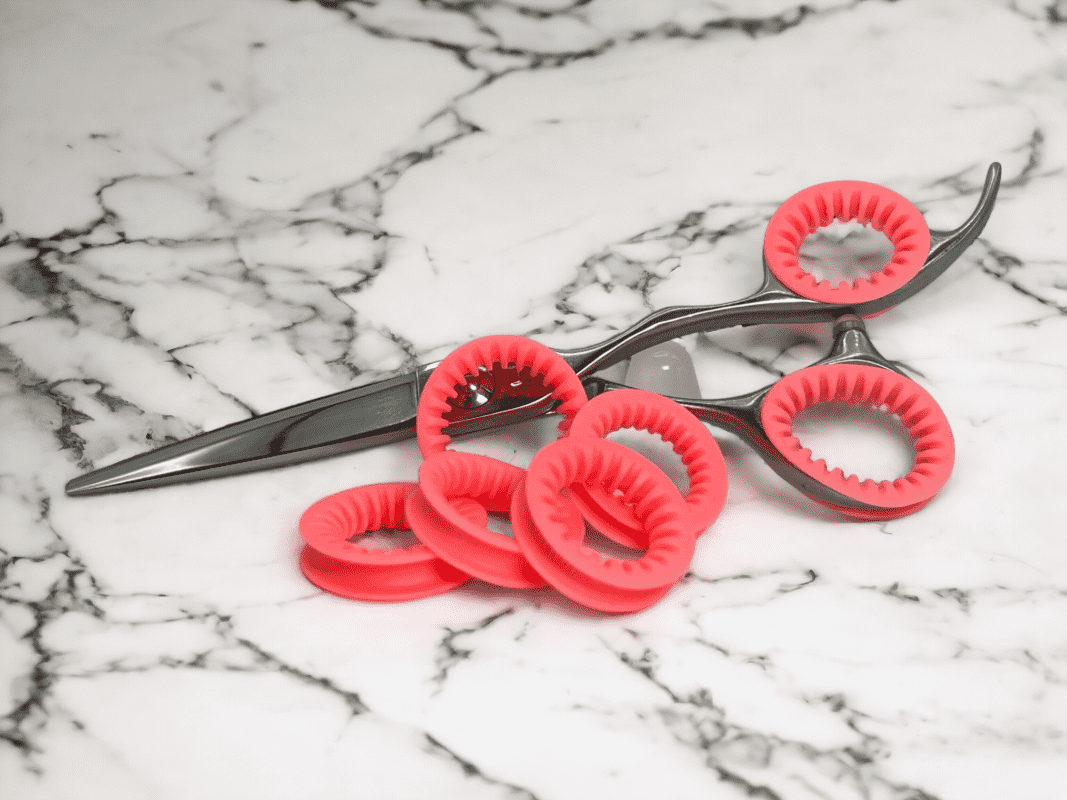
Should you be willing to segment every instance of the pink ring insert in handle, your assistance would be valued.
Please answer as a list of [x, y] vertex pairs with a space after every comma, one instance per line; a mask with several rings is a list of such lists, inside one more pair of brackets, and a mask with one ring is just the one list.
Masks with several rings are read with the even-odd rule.
[[531, 374], [540, 376], [552, 390], [552, 395], [561, 401], [558, 410], [564, 417], [559, 426], [561, 434], [566, 431], [577, 412], [586, 402], [585, 390], [569, 364], [557, 353], [546, 346], [525, 337], [500, 335], [476, 339], [454, 350], [433, 370], [422, 391], [416, 417], [416, 433], [420, 450], [424, 457], [446, 450], [451, 438], [443, 432], [448, 423], [444, 416], [452, 407], [448, 401], [457, 396], [456, 387], [466, 384], [467, 377], [477, 375], [479, 367], [491, 367], [495, 364], [520, 368], [529, 367]]
[[[769, 271], [788, 289], [805, 298], [827, 303], [860, 303], [882, 297], [907, 283], [923, 268], [931, 243], [930, 231], [920, 211], [906, 198], [882, 186], [860, 181], [835, 181], [809, 187], [788, 198], [772, 216], [764, 235], [764, 258]], [[894, 256], [880, 270], [865, 278], [835, 283], [818, 279], [800, 265], [800, 249], [807, 236], [835, 221], [845, 222], [856, 220], [885, 234], [894, 247]]]
[[[851, 499], [872, 507], [868, 510], [842, 507], [814, 498], [819, 502], [858, 519], [882, 520], [897, 518], [914, 512], [928, 503], [947, 482], [954, 463], [954, 441], [947, 418], [932, 397], [920, 386], [904, 376], [890, 370], [861, 364], [840, 363], [812, 366], [787, 376], [772, 387], [760, 406], [761, 423], [770, 442], [790, 464], [820, 483]], [[804, 409], [823, 402], [841, 402], [883, 410], [898, 417], [913, 438], [916, 455], [914, 465], [908, 474], [895, 480], [878, 481], [845, 474], [840, 468], [829, 468], [824, 459], [814, 459], [811, 450], [803, 446], [792, 430], [792, 421]]]

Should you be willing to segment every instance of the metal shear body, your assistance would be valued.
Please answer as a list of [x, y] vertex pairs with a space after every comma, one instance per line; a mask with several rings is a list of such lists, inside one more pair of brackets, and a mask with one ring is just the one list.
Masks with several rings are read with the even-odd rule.
[[[161, 486], [265, 470], [369, 448], [413, 437], [419, 396], [436, 362], [404, 374], [248, 419], [96, 470], [71, 480], [65, 488], [70, 496], [82, 496]], [[941, 275], [979, 237], [993, 209], [1001, 174], [999, 163], [989, 166], [979, 201], [967, 221], [952, 231], [930, 231], [930, 248], [921, 269], [911, 279], [884, 294], [857, 302], [830, 302], [804, 297], [786, 286], [765, 263], [761, 288], [747, 298], [711, 306], [678, 306], [656, 311], [604, 342], [580, 348], [559, 351], [593, 395], [618, 385], [595, 377], [595, 373], [662, 342], [697, 332], [760, 324], [835, 323], [836, 339], [830, 354], [820, 364], [854, 362], [899, 371], [875, 351], [862, 328], [861, 318], [877, 314], [910, 298]], [[504, 364], [473, 378], [465, 398], [448, 418], [450, 436], [516, 423], [551, 413], [555, 404], [542, 382]], [[760, 392], [720, 401], [679, 400], [701, 419], [728, 428], [749, 441], [784, 479], [822, 503], [864, 510], [864, 506], [811, 479], [780, 458], [753, 416], [770, 386]]]

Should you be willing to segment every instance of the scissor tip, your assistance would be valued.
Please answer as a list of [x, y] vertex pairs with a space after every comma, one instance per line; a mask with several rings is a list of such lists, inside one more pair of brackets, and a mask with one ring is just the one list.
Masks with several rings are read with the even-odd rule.
[[65, 484], [65, 494], [70, 497], [79, 497], [95, 495], [117, 490], [122, 482], [111, 480], [101, 479], [93, 473], [89, 473], [74, 478]]
[[164, 464], [151, 463], [156, 460], [152, 452], [126, 461], [94, 470], [71, 479], [65, 486], [66, 495], [72, 497], [85, 497], [165, 485], [172, 471]]

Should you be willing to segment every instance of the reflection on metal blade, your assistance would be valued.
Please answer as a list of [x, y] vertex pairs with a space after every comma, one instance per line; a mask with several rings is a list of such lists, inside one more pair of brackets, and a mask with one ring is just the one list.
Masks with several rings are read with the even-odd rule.
[[414, 372], [384, 381], [293, 406], [224, 427], [80, 476], [67, 483], [66, 491], [71, 497], [152, 487], [268, 469], [376, 446], [413, 436], [417, 403], [417, 380]]

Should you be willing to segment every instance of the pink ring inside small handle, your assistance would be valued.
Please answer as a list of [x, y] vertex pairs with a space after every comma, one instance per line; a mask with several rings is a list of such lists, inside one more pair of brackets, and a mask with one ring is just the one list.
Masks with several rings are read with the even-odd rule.
[[[770, 442], [789, 462], [813, 479], [851, 499], [892, 513], [884, 518], [880, 513], [842, 507], [819, 501], [846, 514], [865, 519], [890, 518], [912, 512], [926, 504], [946, 483], [954, 462], [954, 443], [948, 420], [934, 399], [916, 383], [890, 370], [859, 364], [814, 365], [787, 376], [772, 387], [761, 406], [761, 421]], [[792, 432], [792, 421], [804, 409], [822, 402], [844, 402], [852, 405], [880, 408], [898, 416], [913, 438], [916, 456], [912, 470], [904, 477], [891, 481], [860, 480], [856, 475], [846, 476], [840, 468], [829, 469], [824, 459], [814, 460], [810, 449], [804, 447]]]
[[[878, 185], [859, 181], [837, 181], [815, 185], [799, 192], [783, 203], [771, 218], [764, 237], [764, 256], [768, 269], [786, 287], [802, 297], [828, 303], [858, 303], [878, 299], [901, 287], [914, 277], [924, 265], [931, 243], [929, 229], [922, 215], [915, 206], [899, 194]], [[894, 256], [882, 269], [869, 277], [835, 283], [817, 279], [802, 267], [799, 260], [799, 251], [806, 237], [835, 220], [846, 222], [854, 219], [884, 233], [894, 246]]]

